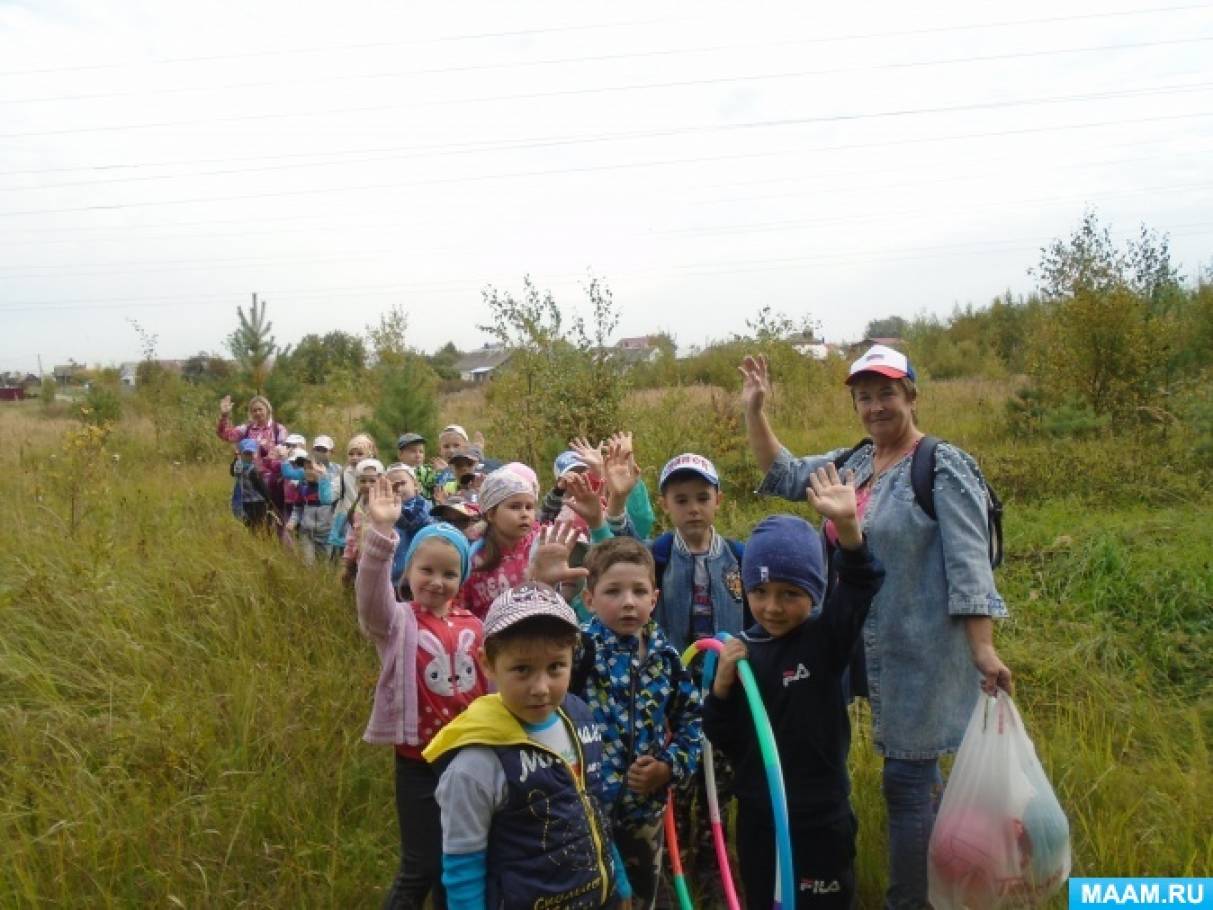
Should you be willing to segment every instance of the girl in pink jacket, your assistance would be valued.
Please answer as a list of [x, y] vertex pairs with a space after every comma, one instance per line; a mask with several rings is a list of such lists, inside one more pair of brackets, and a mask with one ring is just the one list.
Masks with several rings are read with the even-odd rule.
[[375, 644], [382, 664], [371, 717], [363, 737], [367, 741], [396, 747], [396, 801], [402, 841], [400, 868], [384, 906], [422, 907], [430, 895], [435, 909], [446, 910], [445, 892], [441, 883], [442, 860], [440, 811], [433, 795], [439, 778], [420, 753], [440, 729], [486, 691], [486, 682], [476, 658], [483, 642], [482, 622], [454, 602], [469, 572], [469, 546], [463, 534], [447, 523], [432, 524], [416, 532], [406, 552], [405, 575], [414, 600], [398, 602], [390, 578], [393, 555], [399, 539], [394, 526], [403, 504], [386, 477], [380, 476], [368, 492], [365, 517], [369, 525], [365, 530], [356, 581], [356, 597], [360, 628]]

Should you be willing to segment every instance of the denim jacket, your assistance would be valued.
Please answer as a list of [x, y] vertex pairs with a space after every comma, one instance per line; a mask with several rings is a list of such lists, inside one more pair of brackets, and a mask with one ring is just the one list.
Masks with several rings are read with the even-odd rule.
[[[861, 525], [871, 550], [886, 568], [886, 580], [873, 602], [862, 633], [876, 750], [887, 758], [928, 759], [957, 750], [979, 692], [979, 674], [972, 663], [963, 616], [1006, 617], [1007, 609], [995, 586], [988, 556], [988, 532], [982, 475], [973, 459], [961, 450], [942, 442], [937, 448], [934, 493], [937, 521], [930, 519], [916, 503], [910, 477], [910, 453], [875, 481]], [[782, 448], [757, 492], [803, 501], [811, 472], [849, 451], [841, 448], [821, 455], [795, 458]], [[873, 446], [860, 447], [842, 467], [854, 471], [857, 485], [865, 484], [873, 475]]]
[[[687, 549], [679, 535], [675, 534], [669, 560], [662, 577], [657, 579], [660, 595], [653, 614], [669, 642], [679, 654], [691, 643], [689, 638], [694, 578], [694, 557]], [[751, 623], [744, 601], [739, 562], [723, 536], [714, 531], [707, 555], [710, 596], [712, 600], [714, 630], [736, 635]], [[637, 536], [631, 517], [626, 513], [620, 518], [608, 518], [608, 524], [616, 536]], [[654, 541], [646, 541], [646, 546], [652, 549]]]

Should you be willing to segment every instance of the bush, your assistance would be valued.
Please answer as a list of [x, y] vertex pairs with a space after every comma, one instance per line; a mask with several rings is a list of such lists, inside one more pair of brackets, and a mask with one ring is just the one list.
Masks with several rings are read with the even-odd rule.
[[81, 419], [87, 424], [97, 426], [115, 423], [122, 417], [122, 401], [118, 390], [108, 385], [94, 384], [89, 389], [84, 398], [84, 402], [80, 409]]

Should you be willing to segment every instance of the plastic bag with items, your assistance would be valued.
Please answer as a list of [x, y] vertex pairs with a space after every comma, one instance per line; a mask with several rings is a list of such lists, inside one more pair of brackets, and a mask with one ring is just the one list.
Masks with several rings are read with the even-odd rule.
[[981, 696], [971, 717], [941, 802], [930, 844], [930, 901], [937, 910], [992, 910], [1041, 905], [1067, 881], [1071, 867], [1069, 826], [1011, 698], [1001, 690], [995, 697]]

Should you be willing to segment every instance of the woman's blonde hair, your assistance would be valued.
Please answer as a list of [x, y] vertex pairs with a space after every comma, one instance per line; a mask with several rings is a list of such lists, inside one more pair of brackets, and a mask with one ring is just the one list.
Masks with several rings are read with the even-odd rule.
[[259, 394], [253, 396], [249, 401], [247, 407], [251, 417], [251, 411], [254, 405], [260, 403], [266, 408], [268, 418], [271, 422], [273, 419], [273, 409], [271, 403], [265, 396]]

